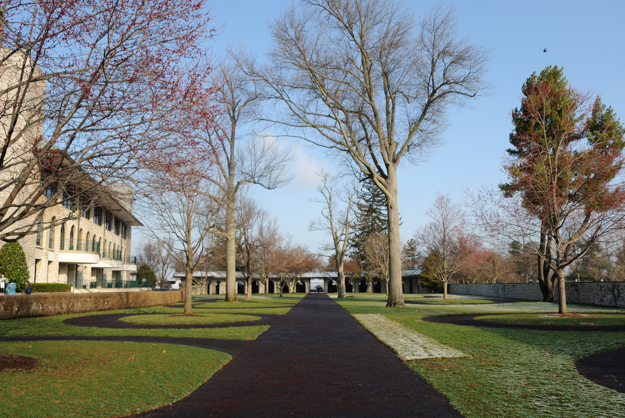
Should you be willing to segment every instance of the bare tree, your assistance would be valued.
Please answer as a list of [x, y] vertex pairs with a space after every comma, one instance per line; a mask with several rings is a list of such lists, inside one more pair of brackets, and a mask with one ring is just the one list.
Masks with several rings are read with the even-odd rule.
[[398, 199], [398, 168], [403, 159], [413, 162], [420, 161], [438, 142], [439, 135], [445, 125], [445, 112], [450, 105], [463, 105], [485, 87], [482, 78], [489, 53], [458, 38], [452, 13], [440, 7], [417, 22], [414, 16], [397, 2], [390, 0], [307, 0], [298, 8], [292, 7], [270, 24], [273, 44], [268, 56], [270, 64], [263, 67], [249, 61], [244, 63], [246, 71], [264, 84], [266, 97], [281, 105], [282, 113], [268, 119], [285, 127], [287, 135], [300, 137], [333, 153], [341, 153], [361, 177], [371, 179], [387, 196], [390, 258], [390, 282], [388, 306], [403, 306]]
[[161, 243], [154, 241], [148, 241], [142, 245], [137, 256], [137, 265], [147, 264], [156, 274], [159, 283], [166, 280], [174, 266], [174, 260]]
[[341, 190], [336, 178], [332, 178], [328, 173], [322, 171], [318, 174], [323, 183], [319, 186], [318, 190], [322, 197], [315, 201], [324, 205], [321, 211], [322, 219], [315, 220], [310, 223], [310, 230], [329, 232], [333, 243], [322, 245], [322, 251], [334, 251], [332, 256], [337, 273], [338, 289], [338, 297], [342, 298], [346, 297], [345, 275], [344, 268], [344, 260], [348, 247], [350, 236], [350, 229], [353, 221], [352, 204], [357, 192], [353, 187]]
[[259, 208], [254, 200], [248, 196], [240, 196], [237, 202], [236, 214], [237, 226], [237, 257], [240, 271], [242, 271], [247, 282], [247, 289], [246, 300], [252, 299], [252, 284], [254, 275], [261, 272], [263, 255], [266, 249], [271, 250], [274, 246], [278, 244], [279, 236], [277, 222], [276, 218], [271, 218], [267, 212]]
[[170, 116], [199, 96], [197, 86], [210, 75], [211, 67], [200, 45], [214, 33], [208, 26], [211, 19], [206, 12], [205, 1], [182, 0], [175, 4], [149, 0], [138, 2], [99, 2], [62, 0], [43, 5], [39, 2], [3, 2], [1, 14], [0, 45], [0, 125], [3, 140], [0, 146], [0, 240], [15, 240], [35, 231], [35, 219], [41, 212], [62, 202], [72, 209], [62, 217], [56, 217], [57, 224], [76, 217], [102, 199], [127, 198], [117, 185], [130, 180], [133, 173], [144, 164], [143, 154], [157, 148], [171, 146], [171, 137], [165, 134]]
[[[225, 228], [223, 232], [226, 239], [226, 292], [225, 301], [236, 302], [236, 221], [235, 217], [237, 193], [244, 184], [256, 184], [268, 189], [273, 189], [282, 185], [289, 180], [286, 166], [289, 161], [289, 152], [280, 147], [275, 140], [258, 136], [246, 129], [246, 125], [255, 120], [255, 112], [261, 96], [256, 83], [235, 67], [224, 64], [219, 69], [218, 84], [222, 87], [217, 95], [217, 105], [220, 111], [216, 117], [200, 127], [195, 133], [213, 152], [217, 157], [215, 162], [217, 175], [209, 179], [217, 188], [219, 195], [209, 195], [213, 199], [220, 200], [225, 210]], [[197, 110], [201, 113], [209, 112], [214, 103], [210, 102]]]
[[197, 171], [202, 171], [197, 167], [188, 167], [191, 172], [171, 172], [167, 174], [158, 171], [151, 173], [152, 191], [146, 190], [139, 203], [143, 215], [150, 218], [150, 225], [144, 232], [161, 245], [178, 266], [181, 266], [185, 274], [185, 298], [184, 315], [192, 315], [192, 296], [193, 274], [198, 268], [206, 262], [214, 245], [221, 213], [221, 208], [217, 202], [207, 196], [206, 191], [210, 192], [211, 184], [199, 176], [193, 175]]
[[389, 294], [390, 270], [390, 255], [388, 241], [382, 234], [371, 234], [364, 243], [364, 251], [366, 256], [367, 264], [374, 271], [368, 271], [364, 272], [365, 279], [367, 280], [368, 289], [375, 276], [378, 276], [385, 284], [386, 293]]
[[425, 254], [431, 255], [430, 262], [430, 269], [434, 271], [436, 278], [443, 283], [443, 298], [447, 300], [447, 287], [454, 275], [472, 263], [476, 254], [479, 250], [479, 242], [476, 236], [466, 232], [464, 214], [459, 205], [453, 203], [448, 196], [438, 194], [432, 207], [428, 210], [427, 214], [432, 220], [416, 233], [417, 240], [423, 248]]
[[280, 287], [280, 295], [282, 298], [283, 289], [286, 285], [290, 293], [295, 293], [297, 282], [301, 278], [302, 274], [319, 268], [319, 263], [315, 255], [311, 254], [303, 246], [294, 246], [287, 242], [285, 246], [274, 251], [274, 269], [279, 279]]

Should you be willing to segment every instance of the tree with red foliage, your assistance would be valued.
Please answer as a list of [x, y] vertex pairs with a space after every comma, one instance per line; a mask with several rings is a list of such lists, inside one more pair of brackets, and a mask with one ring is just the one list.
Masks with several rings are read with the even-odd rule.
[[610, 238], [612, 234], [625, 226], [625, 188], [615, 180], [623, 165], [624, 129], [611, 108], [607, 107], [597, 98], [591, 102], [589, 95], [582, 94], [569, 86], [559, 67], [547, 67], [538, 75], [534, 73], [524, 84], [521, 107], [511, 112], [514, 129], [510, 136], [509, 162], [503, 167], [508, 175], [508, 182], [500, 186], [503, 198], [487, 194], [472, 200], [479, 218], [488, 230], [523, 243], [537, 255], [539, 283], [546, 302], [553, 300], [556, 284], [559, 292], [559, 313], [567, 313], [564, 270], [587, 252], [592, 245]]
[[202, 83], [211, 72], [210, 62], [201, 44], [214, 35], [205, 0], [146, 0], [104, 1], [71, 0], [24, 2], [8, 0], [3, 5], [0, 32], [0, 125], [4, 133], [0, 147], [0, 239], [16, 239], [33, 232], [34, 216], [64, 200], [73, 202], [73, 209], [66, 219], [56, 219], [59, 223], [74, 217], [103, 198], [118, 194], [116, 183], [129, 181], [134, 172], [154, 160], [148, 157], [163, 148], [177, 149], [181, 136], [171, 136], [171, 117], [200, 95], [213, 92], [203, 88]]

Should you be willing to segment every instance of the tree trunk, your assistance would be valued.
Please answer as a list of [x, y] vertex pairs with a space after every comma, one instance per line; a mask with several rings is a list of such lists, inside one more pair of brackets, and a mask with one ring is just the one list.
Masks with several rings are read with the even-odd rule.
[[340, 263], [336, 259], [338, 268], [337, 267], [338, 279], [338, 298], [345, 298], [346, 296], [346, 288], [344, 271], [342, 262]]
[[237, 295], [236, 264], [236, 234], [235, 211], [234, 199], [231, 192], [227, 199], [226, 206], [226, 289], [225, 302], [237, 302]]
[[443, 300], [447, 300], [448, 288], [448, 283], [447, 281], [443, 281]]
[[283, 289], [284, 285], [283, 281], [280, 281], [279, 284], [279, 289], [280, 297], [283, 297]]
[[247, 284], [247, 289], [246, 296], [245, 300], [251, 300], [252, 298], [252, 281], [253, 283], [252, 276], [250, 275], [248, 275]]
[[366, 279], [367, 286], [366, 293], [373, 293], [373, 288], [372, 290], [373, 284], [373, 280], [371, 278], [367, 278], [369, 279]]
[[563, 269], [559, 269], [557, 272], [558, 281], [559, 301], [559, 314], [567, 314], [566, 291], [565, 283], [566, 283]]
[[388, 295], [387, 307], [405, 307], [402, 287], [401, 264], [401, 247], [399, 225], [399, 213], [397, 199], [397, 181], [396, 172], [397, 168], [393, 165], [389, 165], [387, 182], [389, 195], [388, 193], [387, 198], [389, 247], [389, 272]]
[[192, 296], [193, 274], [191, 271], [187, 270], [185, 278], [185, 294], [184, 311], [184, 315], [192, 315]]

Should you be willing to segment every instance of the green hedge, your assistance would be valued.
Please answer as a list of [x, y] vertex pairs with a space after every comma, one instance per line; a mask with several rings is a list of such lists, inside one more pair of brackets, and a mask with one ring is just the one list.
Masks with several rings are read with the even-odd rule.
[[71, 285], [63, 283], [35, 283], [31, 284], [33, 292], [64, 292], [69, 291]]

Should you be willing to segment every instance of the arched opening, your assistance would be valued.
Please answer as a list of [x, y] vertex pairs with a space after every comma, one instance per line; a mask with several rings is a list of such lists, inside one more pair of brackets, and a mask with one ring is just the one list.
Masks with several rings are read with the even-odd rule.
[[365, 293], [367, 289], [367, 285], [366, 280], [362, 280], [358, 281], [358, 291], [361, 293]]
[[92, 251], [95, 252], [99, 252], [99, 245], [97, 243], [96, 237], [97, 236], [93, 235], [92, 240]]
[[65, 248], [65, 226], [64, 223], [61, 227], [60, 234], [60, 250], [64, 250]]
[[243, 281], [239, 281], [237, 284], [237, 293], [241, 294], [245, 294], [245, 282]]
[[215, 284], [215, 294], [220, 294], [220, 281], [217, 281]]
[[84, 239], [83, 230], [82, 227], [79, 231], [78, 235], [78, 239], [77, 244], [76, 246], [78, 251], [85, 250], [84, 245]]
[[346, 285], [346, 292], [351, 293], [353, 292], [353, 286], [351, 281], [347, 280], [345, 281]]
[[382, 293], [382, 288], [381, 281], [377, 280], [373, 282], [373, 293]]
[[49, 233], [49, 241], [48, 246], [50, 249], [54, 249], [55, 245], [55, 231], [54, 222], [55, 224], [57, 218], [53, 217], [50, 222]]
[[107, 248], [107, 241], [105, 238], [104, 242], [104, 246], [102, 248], [102, 256], [103, 258], [107, 258], [109, 257], [107, 253], [106, 254]]
[[101, 244], [102, 244], [102, 238], [99, 238], [97, 245], [98, 245], [98, 252], [102, 251], [101, 250], [101, 248], [103, 248]]
[[252, 293], [259, 293], [260, 285], [259, 287], [259, 282], [257, 280], [253, 280], [255, 281], [252, 281]]
[[335, 282], [334, 281], [330, 281], [329, 283], [328, 281], [328, 293], [336, 293], [338, 292], [338, 288]]
[[301, 281], [298, 280], [296, 284], [296, 287], [295, 292], [298, 293], [304, 293], [306, 292], [306, 288], [305, 284]]
[[87, 232], [85, 239], [85, 251], [92, 251], [91, 244], [91, 236], [89, 232]]
[[75, 236], [74, 229], [75, 229], [74, 226], [72, 226], [70, 232], [69, 243], [68, 248], [69, 250], [73, 250], [75, 249], [74, 244], [74, 234]]
[[282, 289], [282, 293], [284, 294], [285, 293], [290, 293], [289, 285], [285, 284]]
[[268, 293], [275, 293], [275, 284], [272, 280], [268, 281]]

